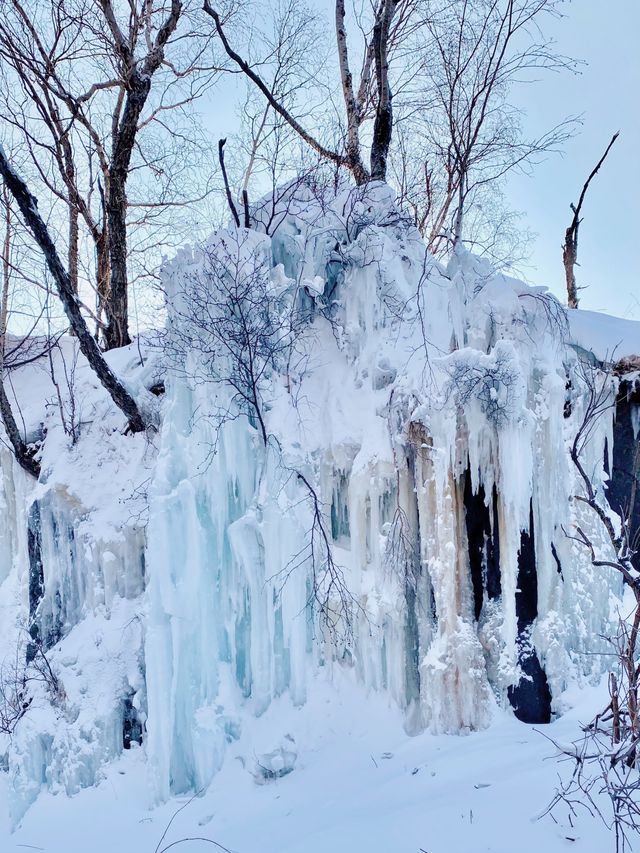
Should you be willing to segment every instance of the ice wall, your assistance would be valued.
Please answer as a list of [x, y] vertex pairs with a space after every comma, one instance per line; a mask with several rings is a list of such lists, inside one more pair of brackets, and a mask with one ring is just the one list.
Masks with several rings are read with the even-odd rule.
[[[43, 787], [72, 794], [100, 779], [102, 766], [138, 738], [146, 715], [144, 671], [144, 624], [146, 483], [154, 453], [146, 436], [126, 436], [125, 423], [83, 363], [76, 364], [75, 341], [70, 341], [65, 353], [57, 352], [55, 358], [68, 358], [77, 368], [77, 385], [59, 389], [68, 413], [71, 393], [81, 423], [75, 440], [65, 432], [47, 364], [23, 369], [11, 378], [27, 428], [46, 435], [41, 451], [41, 478], [35, 484], [18, 466], [7, 451], [3, 451], [0, 499], [3, 521], [0, 537], [0, 674], [4, 692], [3, 707], [17, 698], [27, 709], [10, 736], [0, 731], [0, 748], [10, 775], [11, 817], [15, 824]], [[132, 349], [118, 356], [140, 397], [145, 398], [144, 372], [139, 365], [139, 357]], [[56, 681], [46, 674], [49, 664]]]
[[[310, 674], [318, 665], [349, 666], [370, 689], [387, 690], [406, 711], [407, 729], [457, 733], [487, 726], [494, 703], [512, 706], [523, 721], [544, 722], [561, 709], [561, 694], [570, 681], [598, 676], [598, 637], [607, 630], [614, 579], [591, 567], [587, 555], [563, 534], [578, 520], [599, 541], [592, 517], [572, 499], [579, 487], [566, 447], [582, 416], [582, 388], [562, 309], [550, 294], [495, 273], [487, 263], [460, 251], [445, 270], [429, 258], [417, 234], [397, 211], [387, 187], [345, 192], [327, 211], [308, 193], [288, 198], [270, 238], [269, 287], [289, 312], [299, 309], [305, 316], [281, 370], [266, 371], [257, 393], [267, 436], [266, 448], [251, 404], [243, 408], [212, 355], [214, 342], [196, 341], [171, 370], [151, 505], [149, 552], [150, 602], [146, 656], [149, 703], [148, 750], [161, 794], [204, 786], [223, 759], [225, 741], [236, 736], [243, 709], [259, 714], [283, 689], [303, 704]], [[217, 302], [220, 277], [232, 277], [266, 251], [264, 238], [234, 230], [217, 235], [206, 248], [184, 251], [165, 271], [171, 334], [192, 323], [187, 295], [204, 282]], [[596, 484], [602, 481], [605, 442], [611, 448], [611, 418], [597, 423], [585, 456]], [[313, 519], [317, 507], [339, 578], [325, 590], [326, 565]], [[226, 259], [224, 270], [208, 266], [209, 255]]]
[[[29, 642], [42, 641], [63, 687], [58, 696], [40, 685], [7, 748], [17, 820], [43, 785], [72, 792], [99, 779], [101, 765], [133, 741], [142, 740], [158, 797], [205, 787], [223, 761], [227, 744], [240, 736], [246, 714], [260, 715], [280, 693], [303, 707], [318, 668], [348, 670], [371, 690], [386, 691], [404, 711], [407, 731], [468, 732], [489, 725], [494, 705], [510, 706], [522, 720], [544, 722], [561, 710], [566, 685], [598, 677], [600, 637], [608, 628], [615, 579], [591, 567], [587, 554], [565, 534], [577, 523], [605, 548], [589, 509], [572, 499], [580, 487], [567, 451], [585, 410], [585, 387], [561, 307], [550, 294], [497, 273], [483, 260], [458, 250], [445, 269], [428, 255], [418, 234], [397, 210], [390, 188], [377, 184], [322, 199], [302, 184], [282, 193], [277, 211], [256, 213], [253, 230], [224, 229], [203, 246], [183, 250], [164, 270], [168, 326], [152, 359], [124, 350], [117, 367], [146, 407], [153, 404], [147, 389], [165, 382], [158, 433], [131, 437], [87, 372], [84, 379], [86, 421], [76, 445], [63, 436], [53, 406], [48, 408], [41, 483], [30, 486], [5, 452], [0, 503], [10, 521], [0, 533], [0, 617], [8, 651], [18, 643], [20, 621]], [[605, 487], [604, 459], [613, 446], [611, 413], [594, 424], [583, 460], [599, 492]], [[224, 334], [211, 334], [224, 321]]]

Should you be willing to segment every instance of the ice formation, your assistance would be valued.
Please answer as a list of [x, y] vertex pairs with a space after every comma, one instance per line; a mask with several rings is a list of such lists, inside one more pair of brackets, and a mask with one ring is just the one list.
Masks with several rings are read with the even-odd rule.
[[[561, 710], [567, 684], [599, 676], [599, 638], [607, 629], [618, 590], [615, 578], [591, 566], [587, 553], [565, 534], [578, 521], [599, 546], [598, 529], [588, 509], [571, 499], [580, 488], [567, 449], [584, 413], [584, 387], [564, 313], [552, 295], [498, 273], [485, 261], [459, 249], [445, 269], [429, 256], [418, 234], [398, 211], [388, 186], [344, 190], [328, 203], [303, 185], [291, 186], [273, 210], [255, 212], [254, 230], [222, 229], [204, 246], [186, 248], [164, 268], [168, 320], [159, 346], [114, 354], [115, 366], [147, 408], [158, 404], [147, 389], [165, 379], [157, 435], [130, 436], [87, 370], [79, 379], [85, 410], [77, 443], [70, 445], [52, 406], [32, 416], [34, 430], [45, 420], [41, 481], [34, 486], [2, 450], [0, 558], [0, 627], [5, 655], [35, 638], [43, 643], [61, 686], [55, 698], [46, 684], [34, 683], [31, 706], [5, 744], [16, 822], [44, 785], [71, 793], [99, 779], [101, 766], [125, 746], [143, 743], [158, 798], [205, 787], [224, 760], [226, 745], [240, 735], [244, 715], [260, 715], [280, 693], [303, 707], [318, 667], [348, 669], [372, 691], [386, 691], [404, 711], [407, 731], [468, 732], [489, 725], [494, 705], [511, 706], [522, 720], [544, 722]], [[595, 424], [583, 461], [598, 489], [603, 489], [613, 447], [613, 418], [610, 411]], [[275, 771], [295, 762], [295, 748], [271, 754]], [[51, 397], [47, 384], [31, 389], [33, 400]]]

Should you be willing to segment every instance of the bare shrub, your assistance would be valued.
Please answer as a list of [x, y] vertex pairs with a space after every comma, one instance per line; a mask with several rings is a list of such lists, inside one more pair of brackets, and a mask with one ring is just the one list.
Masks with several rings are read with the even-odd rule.
[[[570, 450], [571, 458], [579, 474], [582, 490], [574, 499], [590, 507], [600, 524], [609, 546], [604, 555], [580, 525], [569, 536], [586, 550], [594, 567], [617, 572], [625, 589], [630, 591], [634, 603], [631, 613], [620, 616], [616, 635], [609, 638], [614, 664], [609, 674], [609, 703], [591, 722], [583, 726], [581, 736], [569, 745], [554, 742], [560, 758], [574, 765], [570, 777], [563, 779], [547, 811], [552, 813], [562, 805], [568, 809], [570, 821], [580, 807], [599, 817], [614, 833], [616, 853], [633, 849], [633, 839], [640, 834], [640, 657], [638, 643], [640, 628], [640, 576], [632, 564], [635, 555], [629, 511], [616, 521], [584, 463], [583, 453], [600, 418], [615, 405], [615, 382], [609, 371], [583, 361], [579, 362], [577, 371], [582, 381], [586, 401], [582, 418]], [[602, 798], [610, 807], [605, 811]]]
[[62, 686], [53, 668], [41, 643], [30, 640], [27, 644], [21, 637], [10, 659], [5, 659], [0, 665], [0, 731], [11, 736], [22, 717], [28, 712], [33, 700], [33, 689], [35, 684], [43, 684], [49, 697], [52, 702], [59, 702], [63, 696]]

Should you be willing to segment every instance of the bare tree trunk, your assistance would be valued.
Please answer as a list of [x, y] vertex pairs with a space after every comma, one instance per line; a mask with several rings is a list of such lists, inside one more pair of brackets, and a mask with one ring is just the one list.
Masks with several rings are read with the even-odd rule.
[[127, 204], [126, 185], [139, 119], [150, 90], [151, 79], [134, 72], [118, 132], [109, 173], [109, 191], [106, 203], [110, 265], [110, 291], [106, 306], [107, 325], [105, 331], [105, 341], [107, 349], [125, 346], [131, 342], [128, 326], [127, 230], [126, 225]]
[[8, 318], [8, 302], [10, 286], [11, 240], [11, 211], [9, 195], [7, 188], [3, 186], [2, 191], [3, 203], [5, 210], [5, 230], [2, 253], [2, 301], [0, 307], [0, 374], [4, 365], [4, 355], [6, 347], [6, 337]]
[[455, 218], [454, 227], [454, 248], [456, 248], [462, 244], [463, 227], [464, 221], [464, 210], [466, 191], [466, 172], [463, 172], [460, 178], [460, 181], [458, 189], [458, 205]]
[[378, 96], [378, 102], [375, 117], [370, 161], [371, 165], [371, 180], [386, 181], [387, 159], [391, 142], [393, 125], [392, 96], [389, 80], [388, 43], [390, 25], [398, 4], [398, 0], [384, 0], [374, 26], [373, 35], [373, 40]]
[[38, 211], [37, 199], [31, 194], [25, 182], [11, 168], [2, 148], [0, 146], [0, 173], [7, 187], [16, 201], [28, 226], [44, 255], [49, 269], [54, 280], [67, 317], [78, 339], [80, 348], [92, 368], [116, 404], [127, 417], [132, 431], [136, 432], [144, 430], [145, 425], [136, 403], [108, 366], [96, 342], [91, 335], [81, 312], [77, 295], [73, 290], [69, 274], [64, 268], [47, 228]]
[[8, 317], [8, 302], [10, 286], [11, 219], [11, 211], [7, 189], [3, 188], [3, 199], [5, 207], [5, 232], [2, 249], [2, 302], [0, 306], [0, 414], [8, 437], [11, 443], [15, 457], [22, 468], [37, 479], [40, 472], [40, 468], [22, 437], [16, 423], [4, 386], [4, 358]]
[[78, 293], [79, 259], [79, 234], [78, 209], [72, 201], [69, 206], [69, 238], [68, 259], [69, 275], [72, 287], [75, 293]]
[[109, 199], [107, 205], [109, 237], [110, 277], [109, 295], [105, 303], [105, 311], [107, 323], [105, 330], [105, 345], [108, 350], [128, 345], [131, 341], [128, 325], [128, 288], [126, 214], [127, 207], [126, 190], [126, 174], [122, 175], [120, 171], [111, 169], [111, 175]]
[[183, 9], [181, 0], [171, 0], [170, 9], [153, 42], [149, 44], [149, 50], [143, 62], [138, 63], [130, 45], [120, 28], [110, 0], [98, 0], [107, 25], [111, 31], [127, 83], [125, 101], [121, 119], [115, 131], [111, 163], [109, 169], [109, 185], [106, 202], [110, 264], [110, 295], [106, 305], [107, 325], [105, 332], [105, 342], [108, 349], [124, 346], [131, 342], [128, 326], [127, 228], [126, 223], [127, 206], [126, 185], [140, 118], [151, 88], [152, 77], [163, 61], [166, 43], [174, 32]]
[[97, 279], [96, 284], [98, 301], [97, 310], [98, 319], [102, 319], [109, 301], [110, 285], [110, 264], [107, 231], [103, 229], [95, 243], [96, 259], [96, 275]]
[[565, 241], [563, 245], [563, 263], [565, 271], [566, 286], [567, 292], [567, 307], [574, 309], [578, 308], [579, 302], [577, 292], [577, 286], [574, 268], [577, 263], [578, 231], [579, 221], [576, 221], [575, 226], [573, 224], [565, 231]]
[[[79, 291], [78, 279], [79, 277], [79, 217], [77, 206], [72, 202], [69, 203], [69, 232], [68, 263], [69, 273], [72, 289], [77, 295]], [[75, 334], [71, 325], [67, 331], [72, 336]]]
[[249, 198], [247, 189], [243, 187], [242, 193], [242, 197], [244, 213], [244, 227], [248, 229], [251, 225], [251, 220], [249, 204]]
[[139, 121], [151, 87], [151, 77], [134, 71], [131, 79], [112, 157], [109, 173], [109, 190], [106, 202], [110, 267], [110, 290], [105, 304], [107, 324], [105, 331], [105, 345], [108, 350], [128, 345], [131, 341], [128, 324], [127, 222], [127, 207], [126, 184]]
[[232, 214], [234, 220], [237, 227], [240, 227], [240, 221], [237, 210], [235, 205], [230, 187], [224, 159], [224, 146], [226, 142], [226, 138], [218, 140], [218, 154], [221, 171], [223, 178], [228, 205]]
[[578, 237], [579, 227], [581, 223], [580, 212], [590, 183], [599, 170], [619, 135], [618, 131], [612, 137], [605, 151], [583, 186], [577, 207], [574, 203], [570, 205], [573, 215], [571, 222], [565, 233], [565, 240], [563, 246], [563, 262], [565, 273], [567, 292], [567, 306], [573, 309], [578, 308], [578, 289], [575, 276], [575, 267], [578, 262]]
[[69, 219], [68, 270], [73, 291], [78, 294], [79, 246], [79, 211], [75, 164], [72, 147], [68, 132], [62, 132], [60, 139], [61, 158], [67, 186]]
[[346, 30], [345, 25], [345, 5], [344, 0], [336, 0], [335, 14], [336, 22], [336, 35], [340, 73], [347, 120], [346, 158], [357, 185], [365, 184], [369, 177], [361, 159], [359, 135], [360, 117], [353, 87], [353, 79], [349, 64]]

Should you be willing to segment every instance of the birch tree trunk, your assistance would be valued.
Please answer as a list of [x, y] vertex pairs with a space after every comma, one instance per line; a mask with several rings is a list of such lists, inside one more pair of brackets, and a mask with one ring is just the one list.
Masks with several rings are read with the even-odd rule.
[[74, 291], [69, 274], [64, 268], [46, 225], [39, 214], [37, 200], [30, 192], [26, 184], [11, 167], [2, 148], [0, 146], [0, 173], [9, 191], [17, 203], [26, 223], [44, 255], [47, 265], [55, 283], [65, 312], [78, 340], [80, 348], [93, 370], [120, 410], [127, 416], [131, 431], [136, 432], [145, 430], [145, 424], [135, 401], [108, 366], [82, 315], [78, 298]]

